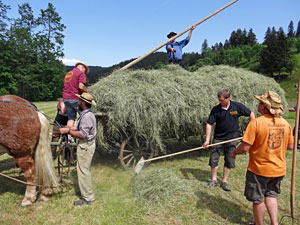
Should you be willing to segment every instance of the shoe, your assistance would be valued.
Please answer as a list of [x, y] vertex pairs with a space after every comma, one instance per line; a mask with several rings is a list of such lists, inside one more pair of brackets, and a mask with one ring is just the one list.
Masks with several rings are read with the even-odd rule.
[[225, 191], [230, 192], [231, 190], [229, 187], [227, 182], [221, 182], [220, 187]]
[[210, 181], [209, 181], [207, 185], [203, 186], [206, 188], [210, 188], [218, 185], [218, 181], [216, 180], [212, 180]]
[[93, 204], [95, 201], [87, 201], [83, 199], [79, 199], [81, 200], [78, 200], [74, 202], [74, 206], [78, 206], [89, 205]]

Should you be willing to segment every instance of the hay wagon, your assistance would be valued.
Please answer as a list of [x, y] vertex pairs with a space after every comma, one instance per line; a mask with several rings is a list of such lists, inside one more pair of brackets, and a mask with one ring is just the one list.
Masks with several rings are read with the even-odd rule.
[[[203, 67], [194, 72], [189, 72], [176, 65], [169, 65], [161, 69], [153, 70], [117, 70], [108, 76], [101, 79], [89, 89], [95, 98], [97, 105], [93, 110], [97, 117], [97, 150], [118, 154], [121, 165], [125, 168], [133, 168], [142, 156], [146, 159], [166, 153], [165, 141], [171, 139], [179, 141], [185, 140], [191, 136], [196, 136], [200, 142], [204, 142], [206, 121], [212, 107], [218, 104], [217, 91], [226, 88], [231, 90], [231, 100], [242, 102], [254, 112], [257, 112], [257, 102], [253, 100], [253, 96], [261, 94], [268, 90], [272, 90], [284, 96], [284, 92], [274, 80], [256, 73], [227, 66], [213, 66]], [[287, 106], [285, 98], [283, 96], [283, 103]], [[247, 124], [248, 120], [243, 122]]]

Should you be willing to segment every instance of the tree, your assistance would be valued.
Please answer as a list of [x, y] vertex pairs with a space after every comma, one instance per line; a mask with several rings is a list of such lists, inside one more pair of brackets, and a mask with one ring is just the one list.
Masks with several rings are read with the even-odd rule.
[[300, 37], [300, 20], [298, 23], [297, 30], [295, 36], [296, 37]]
[[20, 5], [18, 10], [20, 17], [14, 20], [14, 24], [12, 24], [9, 34], [9, 41], [12, 47], [13, 59], [10, 63], [12, 66], [12, 71], [15, 80], [18, 80], [18, 95], [24, 98], [29, 99], [28, 94], [31, 90], [30, 87], [33, 77], [33, 73], [31, 65], [37, 64], [37, 54], [35, 51], [35, 46], [33, 38], [33, 29], [36, 25], [36, 22], [34, 18], [32, 9], [28, 3], [23, 3], [25, 4]]
[[294, 37], [295, 35], [293, 21], [290, 21], [288, 28], [288, 31], [287, 36], [290, 38]]
[[291, 59], [290, 49], [289, 47], [288, 40], [283, 30], [283, 28], [280, 28], [278, 32], [274, 32], [275, 28], [274, 28], [265, 41], [265, 43], [266, 47], [262, 50], [260, 57], [260, 71], [271, 76], [273, 76], [275, 72], [279, 74], [283, 71], [291, 72], [291, 68], [293, 67], [291, 64], [292, 60]]
[[204, 54], [208, 47], [207, 39], [205, 39], [202, 45], [201, 52], [202, 52], [202, 56], [204, 56]]
[[247, 35], [246, 39], [246, 41], [247, 39], [246, 44], [252, 46], [256, 44], [257, 42], [256, 36], [253, 31], [251, 27]]
[[[54, 7], [52, 3], [48, 3], [48, 8], [45, 10], [41, 10], [41, 13], [38, 19], [38, 24], [42, 26], [44, 28], [43, 30], [39, 35], [42, 39], [43, 42], [46, 42], [44, 46], [45, 50], [46, 53], [50, 53], [54, 54], [55, 57], [61, 57], [64, 55], [63, 52], [63, 39], [64, 37], [63, 32], [66, 27], [65, 25], [61, 23], [61, 18], [57, 12], [56, 12]], [[46, 59], [48, 59], [50, 55], [46, 55]]]
[[3, 39], [5, 35], [5, 34], [7, 31], [7, 25], [6, 21], [10, 21], [10, 19], [7, 15], [7, 11], [11, 9], [10, 6], [3, 4], [1, 0], [0, 1], [0, 38]]
[[227, 38], [224, 43], [224, 49], [228, 49], [230, 47], [230, 43]]

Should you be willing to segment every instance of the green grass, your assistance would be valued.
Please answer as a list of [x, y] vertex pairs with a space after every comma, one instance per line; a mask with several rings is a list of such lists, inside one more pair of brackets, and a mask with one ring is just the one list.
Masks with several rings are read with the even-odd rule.
[[[24, 208], [19, 207], [25, 190], [25, 185], [0, 177], [1, 184], [0, 189], [0, 224], [114, 224], [206, 224], [245, 224], [252, 219], [252, 208], [251, 203], [247, 201], [243, 195], [245, 176], [248, 160], [248, 155], [238, 156], [236, 168], [231, 171], [229, 182], [232, 192], [228, 193], [217, 187], [205, 190], [204, 186], [210, 177], [210, 169], [208, 165], [208, 150], [183, 155], [167, 160], [158, 160], [150, 165], [150, 169], [157, 168], [167, 168], [188, 184], [190, 190], [186, 191], [184, 199], [180, 198], [161, 204], [150, 204], [135, 197], [131, 190], [131, 180], [134, 175], [133, 171], [125, 171], [121, 169], [117, 160], [117, 156], [110, 156], [99, 154], [99, 149], [95, 154], [92, 166], [93, 184], [96, 200], [94, 205], [75, 208], [72, 201], [79, 199], [75, 196], [76, 172], [74, 168], [64, 181], [64, 192], [54, 196], [46, 203], [37, 202], [32, 206]], [[292, 152], [287, 152], [287, 174], [282, 183], [282, 192], [279, 197], [279, 218], [290, 213], [290, 187], [292, 160]], [[14, 160], [8, 156], [0, 156], [2, 173], [23, 179], [19, 173], [19, 169], [14, 168]], [[300, 219], [300, 191], [300, 176], [299, 171], [296, 175], [295, 214], [296, 218]], [[221, 158], [218, 178], [222, 176], [223, 162]], [[291, 219], [286, 219], [284, 224], [291, 224]], [[266, 215], [266, 224], [271, 223]], [[145, 172], [148, 168], [144, 168], [141, 173]], [[297, 168], [298, 172], [300, 168], [299, 162]]]

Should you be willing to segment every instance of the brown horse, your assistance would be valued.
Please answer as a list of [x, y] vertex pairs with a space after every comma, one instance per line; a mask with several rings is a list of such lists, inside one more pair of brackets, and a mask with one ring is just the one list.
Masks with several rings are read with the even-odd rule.
[[[33, 105], [26, 100], [14, 95], [6, 95], [4, 96], [0, 96], [0, 154], [7, 153], [15, 158], [17, 165], [21, 168], [28, 183], [37, 184], [41, 186], [39, 200], [44, 201], [48, 200], [52, 192], [52, 188], [58, 188], [58, 183], [54, 168], [50, 147], [49, 136], [49, 123], [46, 117], [41, 112], [37, 111]], [[21, 204], [21, 206], [25, 206], [30, 205], [35, 202], [37, 197], [36, 186], [32, 185], [27, 185], [24, 199]]]

